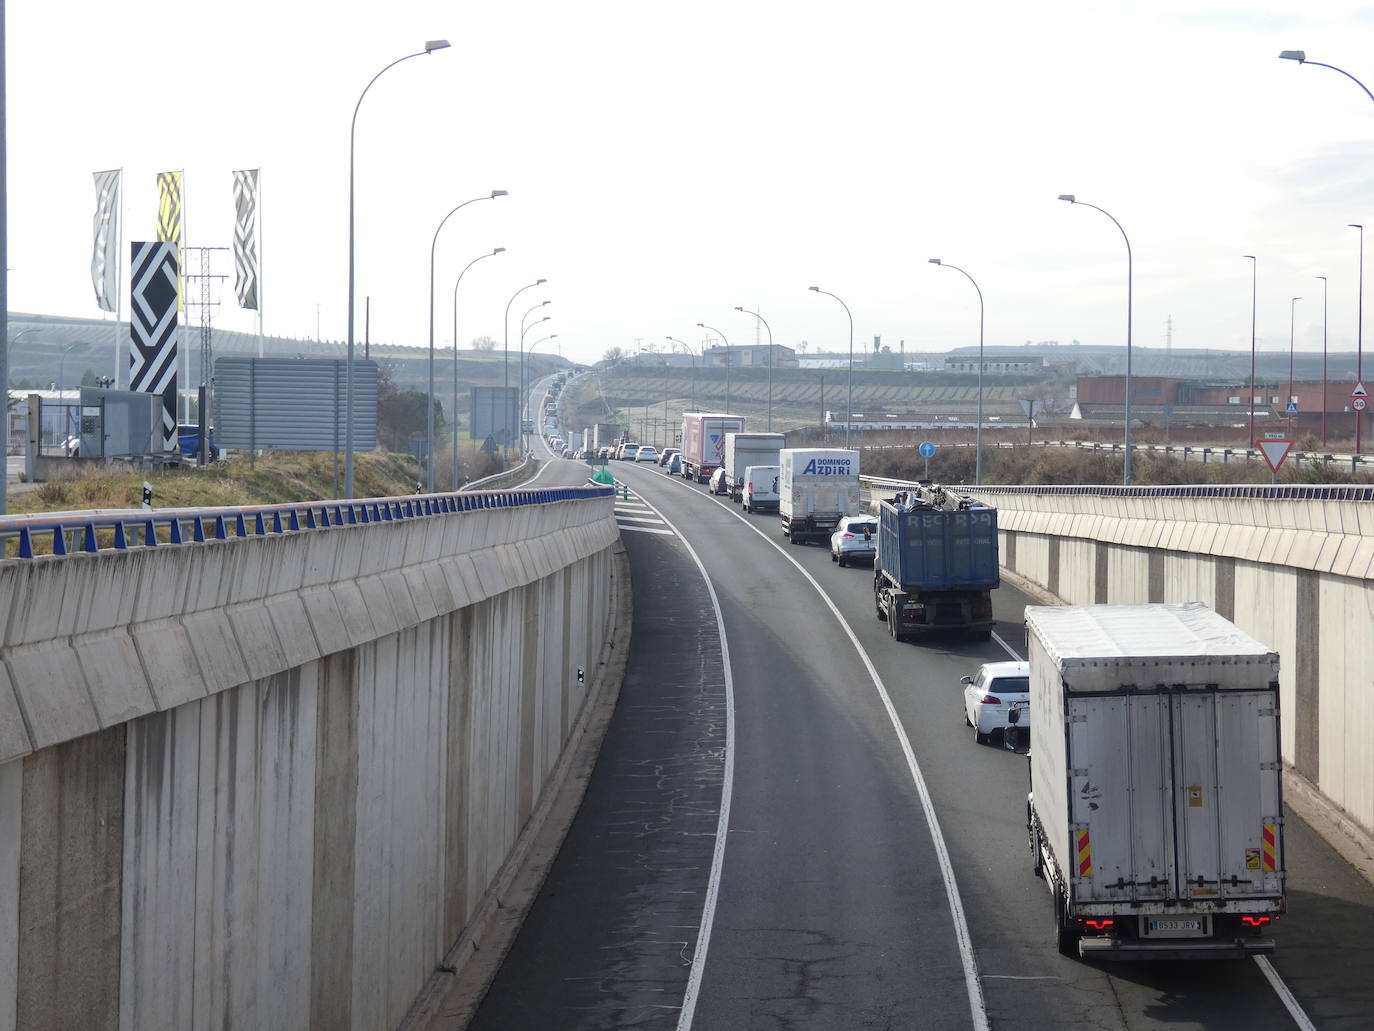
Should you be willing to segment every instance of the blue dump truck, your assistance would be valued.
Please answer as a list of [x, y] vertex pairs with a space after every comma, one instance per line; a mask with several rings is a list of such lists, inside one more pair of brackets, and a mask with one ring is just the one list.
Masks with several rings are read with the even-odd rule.
[[1000, 584], [996, 510], [940, 487], [924, 485], [879, 502], [878, 550], [875, 561], [874, 592], [877, 619], [887, 621], [890, 634], [898, 641], [933, 632], [951, 631], [986, 640], [993, 631], [991, 592]]

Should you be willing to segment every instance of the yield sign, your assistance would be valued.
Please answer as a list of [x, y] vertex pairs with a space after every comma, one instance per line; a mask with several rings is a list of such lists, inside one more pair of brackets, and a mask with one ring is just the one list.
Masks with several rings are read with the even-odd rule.
[[1260, 449], [1265, 460], [1272, 472], [1276, 473], [1283, 464], [1294, 443], [1293, 439], [1260, 439], [1255, 441], [1256, 446]]
[[1367, 397], [1368, 395], [1366, 388], [1362, 381], [1357, 381], [1357, 382], [1350, 395], [1352, 398]]

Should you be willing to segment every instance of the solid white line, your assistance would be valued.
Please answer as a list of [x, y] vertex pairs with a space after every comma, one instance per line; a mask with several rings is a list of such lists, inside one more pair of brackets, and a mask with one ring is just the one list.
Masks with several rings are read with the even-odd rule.
[[[712, 497], [725, 511], [729, 512], [776, 550], [801, 573], [813, 587], [839, 623], [865, 666], [893, 727], [918, 794], [930, 831], [954, 926], [954, 931], [963, 969], [972, 1022], [975, 1031], [989, 1031], [989, 1020], [969, 931], [952, 864], [928, 787], [898, 714], [876, 668], [847, 621], [821, 586], [799, 562], [727, 503]], [[679, 1031], [690, 1027], [690, 1016], [684, 1008], [688, 1023], [679, 1022]], [[694, 962], [693, 977], [700, 979]], [[684, 482], [684, 489], [693, 489]], [[703, 923], [703, 938], [707, 928]]]
[[1289, 989], [1276, 972], [1265, 956], [1254, 956], [1254, 960], [1301, 1031], [1315, 1031], [1315, 1026], [1302, 1009]]
[[699, 992], [718, 900], [731, 807], [735, 748], [735, 716], [733, 680], [727, 635], [722, 610], [712, 581], [695, 549], [662, 512], [654, 508], [681, 541], [703, 577], [715, 614], [722, 655], [726, 708], [726, 737], [721, 800], [711, 866], [697, 943], [677, 1027], [681, 1031], [690, 1029]]

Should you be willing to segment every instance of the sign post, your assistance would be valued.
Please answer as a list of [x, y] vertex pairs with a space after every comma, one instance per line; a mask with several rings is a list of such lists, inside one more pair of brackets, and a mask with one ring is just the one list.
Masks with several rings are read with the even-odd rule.
[[929, 479], [929, 459], [936, 453], [937, 447], [933, 442], [925, 441], [920, 444], [918, 448], [918, 452], [925, 460], [924, 474], [923, 478]]
[[1284, 463], [1294, 443], [1293, 439], [1281, 438], [1262, 438], [1256, 440], [1255, 444], [1260, 451], [1271, 472], [1271, 483], [1277, 483], [1277, 473]]
[[1035, 418], [1043, 408], [1043, 401], [1022, 399], [1019, 402], [1027, 419], [1028, 447], [1033, 443], [1032, 438], [1032, 432]]

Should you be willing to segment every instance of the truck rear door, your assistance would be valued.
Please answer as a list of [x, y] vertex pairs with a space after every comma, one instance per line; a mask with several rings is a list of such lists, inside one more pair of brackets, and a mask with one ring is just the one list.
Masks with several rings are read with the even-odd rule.
[[1277, 896], [1283, 892], [1280, 768], [1276, 695], [1269, 691], [1240, 691], [1190, 688], [1172, 697], [1179, 853], [1180, 897], [1202, 901]]
[[1149, 694], [1069, 695], [1066, 699], [1068, 714], [1070, 840], [1068, 862], [1076, 902], [1097, 902], [1162, 900], [1174, 896], [1175, 867], [1171, 804], [1172, 780], [1168, 697]]

